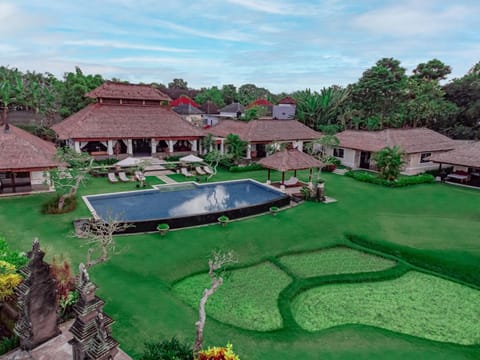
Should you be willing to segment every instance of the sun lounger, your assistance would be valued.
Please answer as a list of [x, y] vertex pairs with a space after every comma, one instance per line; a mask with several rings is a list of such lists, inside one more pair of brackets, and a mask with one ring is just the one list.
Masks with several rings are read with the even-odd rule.
[[186, 168], [181, 168], [180, 170], [182, 175], [184, 175], [186, 177], [193, 177], [193, 173], [192, 175]]
[[108, 180], [112, 183], [117, 183], [118, 181], [118, 180], [114, 173], [110, 173], [109, 171], [108, 176]]
[[131, 181], [129, 177], [126, 176], [125, 172], [119, 172], [118, 175], [119, 179], [123, 182], [127, 182]]
[[203, 167], [198, 166], [194, 168], [196, 169], [195, 170], [198, 175], [204, 175], [208, 174], [201, 168]]
[[293, 186], [297, 185], [299, 181], [298, 182], [298, 178], [294, 177], [291, 177], [291, 178], [285, 181], [284, 180], [284, 185], [287, 186]]
[[203, 170], [204, 170], [206, 174], [211, 175], [213, 175], [213, 170], [208, 166], [203, 166]]

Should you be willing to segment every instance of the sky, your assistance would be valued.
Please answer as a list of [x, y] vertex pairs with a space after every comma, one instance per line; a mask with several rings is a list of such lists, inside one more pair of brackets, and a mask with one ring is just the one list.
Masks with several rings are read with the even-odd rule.
[[480, 58], [480, 0], [405, 0], [401, 1], [379, 0], [319, 0], [315, 1], [299, 0], [82, 0], [0, 0], [0, 65], [16, 67], [23, 71], [49, 72], [59, 77], [78, 66], [87, 74], [100, 74], [106, 78], [114, 77], [133, 82], [154, 82], [166, 84], [175, 78], [184, 78], [192, 88], [252, 83], [278, 93], [310, 88], [314, 91], [334, 84], [344, 86], [358, 80], [364, 71], [384, 57], [397, 58], [409, 73], [420, 63], [437, 58], [453, 68], [450, 78], [463, 76]]

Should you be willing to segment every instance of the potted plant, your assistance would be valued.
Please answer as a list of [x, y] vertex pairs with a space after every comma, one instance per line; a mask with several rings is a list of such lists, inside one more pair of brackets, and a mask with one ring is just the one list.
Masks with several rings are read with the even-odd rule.
[[274, 216], [279, 212], [279, 208], [277, 206], [273, 206], [269, 208], [270, 213]]
[[217, 220], [223, 227], [226, 226], [226, 225], [229, 221], [230, 219], [225, 215], [221, 215], [223, 216], [220, 216]]
[[165, 236], [168, 232], [170, 228], [168, 224], [164, 223], [162, 223], [157, 226], [157, 230], [160, 234], [161, 236]]

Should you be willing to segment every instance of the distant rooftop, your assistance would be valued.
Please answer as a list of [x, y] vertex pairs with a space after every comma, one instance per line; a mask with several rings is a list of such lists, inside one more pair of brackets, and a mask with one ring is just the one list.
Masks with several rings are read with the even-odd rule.
[[149, 85], [120, 83], [108, 81], [97, 88], [84, 95], [87, 97], [93, 98], [116, 99], [137, 100], [170, 101], [170, 97], [159, 90]]

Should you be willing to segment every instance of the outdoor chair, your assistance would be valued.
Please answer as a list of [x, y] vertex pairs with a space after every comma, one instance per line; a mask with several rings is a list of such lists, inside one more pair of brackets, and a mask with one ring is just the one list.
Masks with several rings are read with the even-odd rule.
[[184, 175], [186, 177], [193, 177], [193, 174], [190, 173], [187, 168], [183, 168], [183, 166], [180, 170], [182, 175]]
[[145, 181], [145, 177], [143, 173], [140, 171], [135, 171], [135, 173], [134, 174], [136, 179], [141, 182]]
[[211, 175], [213, 175], [213, 170], [208, 166], [203, 166], [203, 170], [204, 170], [206, 174]]
[[127, 177], [125, 172], [119, 172], [118, 175], [119, 179], [123, 182], [129, 182], [132, 180], [128, 177]]
[[206, 175], [207, 173], [203, 170], [201, 166], [197, 166], [196, 168], [195, 166], [195, 170], [198, 175]]
[[119, 181], [115, 175], [114, 173], [110, 172], [108, 174], [108, 180], [112, 183], [117, 183]]
[[289, 186], [293, 186], [297, 185], [299, 181], [298, 178], [292, 176], [291, 178], [285, 181], [284, 180], [284, 185], [288, 187]]

